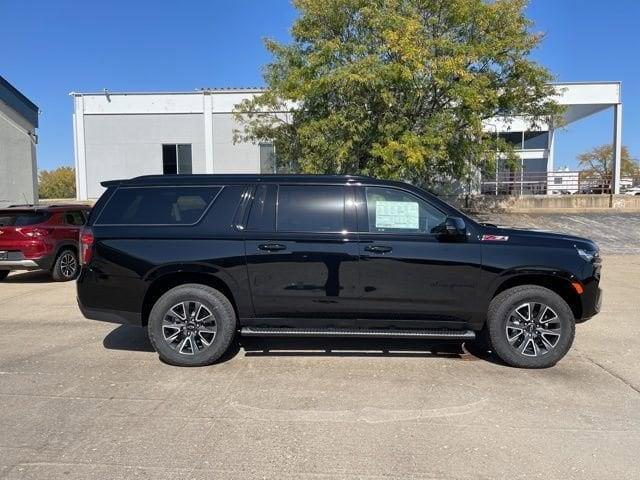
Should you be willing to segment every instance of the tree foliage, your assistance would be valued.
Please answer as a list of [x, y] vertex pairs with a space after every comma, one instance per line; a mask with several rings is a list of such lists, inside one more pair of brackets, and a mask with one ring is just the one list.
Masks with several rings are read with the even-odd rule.
[[[582, 153], [577, 157], [579, 166], [583, 168], [587, 173], [601, 177], [609, 176], [612, 174], [613, 160], [613, 144], [606, 144], [594, 148], [587, 152]], [[621, 175], [626, 176], [638, 175], [639, 171], [638, 161], [632, 157], [626, 145], [621, 147]]]
[[236, 109], [236, 117], [244, 126], [236, 132], [236, 141], [274, 141], [279, 166], [309, 173], [356, 173], [425, 183], [438, 176], [459, 176], [500, 152], [511, 153], [508, 144], [483, 133], [483, 121], [497, 116], [522, 115], [535, 125], [559, 116], [560, 108], [552, 99], [551, 73], [527, 57], [541, 40], [541, 36], [530, 32], [531, 24], [524, 15], [526, 0], [293, 0], [300, 14], [292, 28], [292, 42], [286, 45], [269, 39], [266, 44], [274, 59], [264, 70], [267, 92], [242, 103]]
[[71, 167], [60, 167], [50, 171], [44, 170], [39, 172], [39, 197], [45, 199], [58, 199], [75, 198], [76, 194], [75, 187], [75, 170]]

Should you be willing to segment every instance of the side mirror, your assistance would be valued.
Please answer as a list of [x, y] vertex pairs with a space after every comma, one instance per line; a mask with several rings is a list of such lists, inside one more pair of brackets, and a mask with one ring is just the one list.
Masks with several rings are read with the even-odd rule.
[[463, 219], [459, 217], [447, 217], [443, 223], [435, 228], [434, 227], [434, 232], [442, 236], [451, 237], [458, 237], [466, 235], [466, 227], [465, 223]]

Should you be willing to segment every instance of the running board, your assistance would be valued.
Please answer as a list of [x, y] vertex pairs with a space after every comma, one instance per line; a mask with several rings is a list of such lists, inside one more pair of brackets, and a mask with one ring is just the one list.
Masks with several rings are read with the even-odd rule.
[[325, 329], [319, 328], [282, 328], [260, 327], [241, 327], [241, 335], [246, 336], [279, 337], [340, 337], [363, 338], [412, 338], [446, 340], [473, 340], [476, 336], [474, 331], [470, 330], [426, 329], [343, 329], [329, 328]]

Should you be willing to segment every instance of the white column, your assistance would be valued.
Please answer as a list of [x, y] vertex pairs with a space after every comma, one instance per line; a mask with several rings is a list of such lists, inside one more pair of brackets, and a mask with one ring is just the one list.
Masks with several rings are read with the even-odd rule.
[[213, 137], [213, 100], [211, 92], [207, 91], [203, 91], [203, 100], [204, 130], [205, 140], [204, 138], [205, 158], [205, 173], [214, 174], [214, 160]]
[[549, 142], [547, 152], [547, 194], [551, 194], [553, 190], [552, 186], [554, 181], [554, 165], [555, 157], [554, 159], [555, 130], [552, 125], [549, 125]]
[[620, 178], [622, 162], [621, 158], [622, 142], [622, 103], [614, 105], [614, 123], [613, 146], [613, 160], [612, 183], [612, 194], [620, 194]]
[[82, 95], [74, 95], [74, 113], [73, 117], [74, 143], [76, 178], [76, 198], [79, 200], [88, 200], [88, 195], [86, 169], [85, 135], [84, 126], [84, 99]]

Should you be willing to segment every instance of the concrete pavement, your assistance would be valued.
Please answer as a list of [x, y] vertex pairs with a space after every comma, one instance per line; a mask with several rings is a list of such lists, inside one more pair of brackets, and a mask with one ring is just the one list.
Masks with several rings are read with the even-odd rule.
[[252, 339], [232, 352], [223, 363], [206, 368], [184, 369], [161, 364], [150, 347], [143, 330], [84, 320], [75, 304], [74, 283], [49, 283], [46, 275], [38, 273], [12, 274], [0, 287], [0, 479], [242, 478], [369, 479], [504, 479], [537, 478], [623, 479], [640, 478], [640, 296], [640, 255], [605, 256], [603, 283], [606, 295], [602, 314], [577, 328], [575, 348], [555, 368], [539, 371], [516, 370], [466, 352], [458, 345], [397, 342], [268, 340]]

